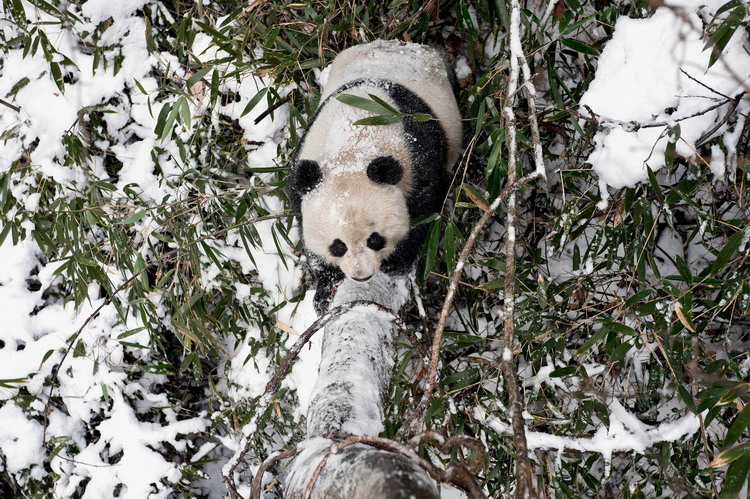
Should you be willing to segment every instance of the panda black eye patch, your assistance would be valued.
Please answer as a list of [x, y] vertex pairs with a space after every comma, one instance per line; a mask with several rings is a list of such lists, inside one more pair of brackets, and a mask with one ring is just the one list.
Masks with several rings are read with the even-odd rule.
[[391, 156], [382, 156], [371, 161], [367, 168], [367, 175], [369, 179], [376, 183], [394, 185], [400, 181], [403, 175], [403, 167], [396, 159]]
[[368, 238], [366, 243], [367, 247], [375, 251], [379, 251], [385, 247], [386, 243], [386, 239], [377, 232], [373, 232]]
[[342, 257], [347, 251], [347, 247], [344, 242], [337, 238], [333, 242], [329, 247], [329, 251], [332, 256], [337, 257]]
[[303, 160], [298, 163], [294, 169], [293, 186], [294, 189], [302, 194], [306, 194], [315, 188], [322, 180], [323, 175], [320, 167], [317, 162], [309, 160]]

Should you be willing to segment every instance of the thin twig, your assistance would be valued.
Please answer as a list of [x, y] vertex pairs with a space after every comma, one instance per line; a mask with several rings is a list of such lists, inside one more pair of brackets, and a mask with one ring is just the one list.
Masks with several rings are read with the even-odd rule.
[[256, 473], [252, 483], [251, 495], [251, 499], [260, 499], [261, 497], [262, 479], [265, 472], [271, 465], [278, 461], [289, 458], [296, 453], [298, 447], [295, 446], [285, 451], [274, 454], [268, 457], [261, 465]]
[[[517, 61], [516, 66], [520, 62], [524, 81], [523, 89], [527, 97], [527, 103], [529, 110], [529, 120], [532, 136], [532, 143], [534, 151], [535, 172], [540, 177], [546, 179], [546, 170], [544, 164], [541, 141], [538, 125], [535, 98], [536, 100], [536, 90], [532, 81], [532, 77], [527, 59], [524, 54], [520, 39], [520, 35], [515, 33], [516, 37], [511, 35], [511, 58]], [[509, 93], [507, 98], [513, 100], [515, 92], [514, 88], [513, 94]], [[511, 71], [513, 68], [513, 64], [511, 64]]]
[[21, 108], [10, 103], [2, 99], [0, 99], [0, 104], [1, 104], [9, 108], [18, 113], [21, 111]]
[[680, 68], [680, 72], [699, 85], [705, 88], [711, 92], [723, 97], [728, 100], [732, 100], [732, 97], [725, 94], [716, 90], [702, 82], [697, 79], [685, 71], [684, 69]]
[[407, 337], [419, 356], [421, 361], [426, 368], [428, 368], [430, 359], [429, 356], [429, 352], [426, 347], [424, 343], [417, 337], [415, 333], [406, 327], [400, 319], [401, 324], [397, 324], [401, 330], [403, 334]]
[[712, 137], [712, 135], [722, 127], [730, 118], [734, 113], [737, 108], [741, 99], [744, 95], [744, 93], [741, 93], [732, 100], [732, 103], [729, 107], [727, 111], [721, 119], [709, 130], [703, 133], [695, 143], [695, 147], [699, 147]]
[[483, 213], [479, 220], [473, 228], [461, 252], [450, 281], [446, 298], [443, 304], [431, 347], [430, 362], [430, 367], [422, 398], [416, 408], [405, 418], [404, 423], [396, 435], [396, 439], [403, 439], [412, 428], [417, 419], [422, 420], [424, 410], [430, 402], [436, 383], [442, 338], [446, 323], [465, 264], [476, 242], [478, 236], [493, 216], [496, 209], [509, 194], [516, 191], [523, 185], [538, 177], [537, 172], [525, 176], [514, 185], [506, 187]]
[[259, 124], [260, 122], [274, 111], [280, 107], [284, 104], [290, 101], [293, 95], [290, 92], [288, 95], [271, 105], [254, 120], [255, 125]]
[[[573, 115], [584, 120], [595, 124], [600, 127], [602, 124], [617, 125], [621, 127], [626, 131], [634, 132], [644, 128], [651, 128], [671, 126], [677, 123], [703, 115], [709, 112], [733, 102], [738, 103], [745, 94], [745, 92], [741, 92], [733, 98], [729, 98], [700, 111], [695, 112], [689, 115], [665, 121], [657, 121], [646, 123], [640, 123], [636, 121], [624, 121], [604, 116], [594, 112], [588, 105], [584, 106], [590, 115], [587, 115], [571, 110], [567, 110]], [[734, 104], [735, 109], [737, 104]]]

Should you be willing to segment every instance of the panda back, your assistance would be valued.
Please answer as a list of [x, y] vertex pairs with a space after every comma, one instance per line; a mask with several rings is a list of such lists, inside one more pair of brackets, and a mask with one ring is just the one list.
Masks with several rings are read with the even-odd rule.
[[445, 133], [447, 145], [446, 169], [451, 169], [455, 163], [461, 150], [462, 128], [460, 116], [449, 74], [449, 70], [442, 55], [435, 49], [424, 45], [393, 40], [378, 40], [371, 43], [355, 46], [343, 51], [334, 59], [328, 80], [321, 98], [321, 102], [343, 86], [355, 80], [368, 79], [388, 80], [401, 86], [414, 94], [428, 105], [433, 115], [439, 122]]

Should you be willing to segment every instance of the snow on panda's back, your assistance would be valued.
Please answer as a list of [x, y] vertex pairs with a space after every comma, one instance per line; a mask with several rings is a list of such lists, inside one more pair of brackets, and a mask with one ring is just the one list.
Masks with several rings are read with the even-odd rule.
[[353, 80], [364, 78], [386, 79], [403, 86], [408, 89], [429, 105], [435, 117], [439, 120], [445, 131], [448, 144], [448, 155], [446, 163], [448, 168], [453, 166], [461, 150], [462, 130], [460, 115], [449, 76], [449, 70], [443, 57], [436, 49], [424, 45], [393, 40], [379, 40], [371, 43], [355, 46], [343, 51], [335, 58], [321, 98], [321, 102], [343, 85]]
[[[440, 209], [446, 194], [450, 169], [456, 161], [461, 146], [461, 121], [445, 63], [437, 51], [425, 46], [395, 41], [378, 41], [344, 50], [334, 61], [318, 110], [311, 120], [293, 159], [289, 179], [289, 193], [294, 209], [301, 211], [303, 238], [310, 263], [318, 278], [318, 295], [327, 295], [333, 283], [345, 275], [358, 280], [367, 280], [379, 271], [403, 273], [411, 269], [425, 235], [426, 226], [411, 227], [411, 222]], [[437, 119], [421, 122], [408, 118], [390, 125], [369, 126], [353, 125], [356, 121], [372, 116], [370, 112], [344, 104], [336, 99], [341, 93], [369, 98], [373, 94], [405, 114], [428, 113]], [[316, 303], [329, 297], [316, 295]], [[326, 308], [318, 303], [319, 313]]]

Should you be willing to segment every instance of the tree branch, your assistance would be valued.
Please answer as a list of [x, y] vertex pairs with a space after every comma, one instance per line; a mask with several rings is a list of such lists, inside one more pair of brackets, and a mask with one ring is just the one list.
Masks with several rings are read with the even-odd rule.
[[21, 111], [21, 108], [10, 103], [2, 99], [0, 99], [0, 104], [5, 106], [14, 111], [18, 113], [19, 112]]
[[645, 123], [640, 123], [636, 121], [624, 121], [600, 115], [595, 112], [588, 106], [584, 106], [589, 114], [588, 116], [573, 110], [568, 110], [570, 113], [579, 118], [597, 125], [608, 124], [620, 126], [627, 132], [634, 132], [644, 128], [653, 128], [670, 126], [683, 121], [700, 116], [728, 104], [732, 105], [731, 110], [736, 109], [737, 105], [746, 92], [741, 92], [733, 98], [729, 98], [700, 111], [695, 112], [689, 115], [665, 121], [656, 121]]
[[[524, 403], [517, 378], [517, 363], [514, 355], [518, 349], [515, 325], [516, 247], [517, 206], [516, 192], [511, 192], [507, 205], [504, 306], [503, 350], [501, 357], [501, 363], [511, 416], [513, 429], [513, 443], [515, 454], [515, 478], [516, 484], [515, 497], [519, 499], [535, 496], [531, 467], [528, 457], [525, 426], [523, 418]], [[507, 95], [507, 102], [502, 111], [507, 123], [508, 143], [508, 186], [512, 187], [516, 183], [517, 153], [516, 126], [513, 102], [518, 80], [518, 64], [522, 61], [525, 65], [525, 60], [520, 39], [520, 6], [518, 0], [512, 0], [511, 5], [510, 41], [511, 52], [510, 63], [511, 67]], [[524, 68], [524, 78], [529, 79], [528, 70]], [[536, 174], [540, 173], [538, 164]], [[531, 94], [529, 100], [533, 102]]]
[[[263, 393], [259, 399], [253, 417], [243, 428], [243, 436], [240, 443], [240, 448], [223, 468], [222, 475], [230, 494], [233, 499], [241, 499], [234, 478], [234, 472], [239, 464], [245, 457], [249, 451], [252, 444], [251, 436], [257, 427], [258, 421], [271, 401], [271, 396], [277, 389], [295, 361], [304, 345], [308, 342], [313, 335], [333, 320], [358, 306], [373, 306], [394, 316], [392, 311], [372, 301], [360, 300], [350, 302], [334, 308], [318, 319], [303, 332], [293, 346], [289, 350], [265, 388]], [[255, 488], [253, 488], [253, 494], [255, 494]]]
[[[384, 398], [388, 392], [394, 365], [396, 327], [393, 320], [394, 310], [400, 310], [409, 295], [407, 277], [392, 277], [381, 273], [363, 284], [347, 279], [337, 289], [333, 302], [334, 306], [365, 300], [382, 304], [378, 306], [359, 307], [339, 317], [327, 325], [322, 347], [320, 368], [307, 415], [307, 439], [298, 445], [300, 451], [290, 466], [285, 485], [285, 497], [292, 499], [307, 497], [324, 498], [371, 497], [438, 497], [434, 481], [415, 458], [416, 453], [409, 455], [392, 452], [400, 444], [376, 437], [383, 430]], [[337, 448], [331, 434], [357, 439]], [[381, 443], [374, 449], [368, 442]], [[381, 307], [390, 309], [386, 315]]]

